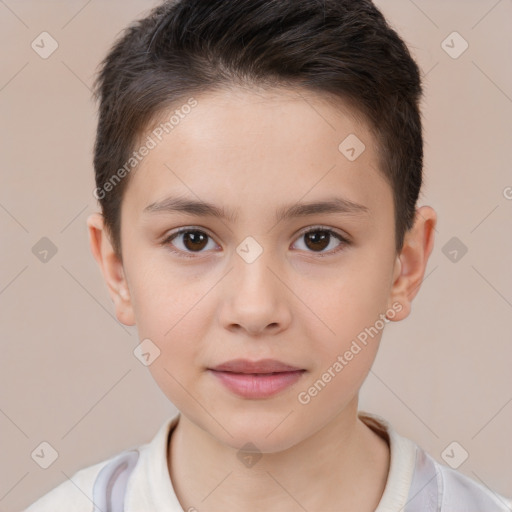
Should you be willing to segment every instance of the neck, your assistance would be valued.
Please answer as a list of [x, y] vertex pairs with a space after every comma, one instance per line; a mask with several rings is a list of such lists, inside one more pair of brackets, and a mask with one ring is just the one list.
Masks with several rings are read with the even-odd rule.
[[185, 510], [213, 511], [239, 509], [249, 512], [263, 510], [289, 512], [303, 510], [343, 510], [374, 511], [383, 493], [389, 469], [389, 449], [388, 444], [361, 421], [357, 416], [357, 400], [347, 407], [329, 423], [313, 435], [287, 450], [274, 453], [266, 453], [252, 466], [245, 467], [237, 457], [238, 450], [221, 443], [182, 415], [170, 438], [168, 458], [169, 473], [178, 499]]

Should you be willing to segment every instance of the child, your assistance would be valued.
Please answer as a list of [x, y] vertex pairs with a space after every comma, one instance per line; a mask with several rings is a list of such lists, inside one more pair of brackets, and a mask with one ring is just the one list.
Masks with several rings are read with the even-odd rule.
[[374, 361], [385, 324], [406, 318], [421, 284], [434, 241], [436, 212], [428, 206], [416, 207], [422, 181], [422, 133], [419, 106], [422, 91], [418, 68], [403, 42], [370, 0], [180, 0], [164, 3], [126, 30], [104, 61], [96, 85], [100, 114], [95, 150], [96, 196], [103, 212], [88, 217], [91, 248], [103, 274], [120, 323], [137, 326], [141, 342], [135, 351], [179, 413], [164, 423], [152, 441], [81, 470], [27, 508], [27, 512], [86, 511], [168, 512], [187, 511], [393, 511], [494, 512], [512, 510], [512, 501], [438, 462], [376, 415], [358, 411], [358, 393]]

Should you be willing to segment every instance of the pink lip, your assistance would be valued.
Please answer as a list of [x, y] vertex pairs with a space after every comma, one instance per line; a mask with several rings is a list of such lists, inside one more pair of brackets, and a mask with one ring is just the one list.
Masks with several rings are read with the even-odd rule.
[[248, 360], [236, 359], [222, 364], [208, 370], [216, 377], [231, 391], [239, 396], [246, 398], [265, 398], [276, 394], [294, 384], [306, 370], [285, 364], [275, 360], [267, 359], [253, 362]]

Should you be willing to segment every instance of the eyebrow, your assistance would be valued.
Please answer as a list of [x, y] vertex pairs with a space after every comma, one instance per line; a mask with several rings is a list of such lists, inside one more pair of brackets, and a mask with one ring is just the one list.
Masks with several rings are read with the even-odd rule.
[[[366, 206], [356, 203], [345, 198], [333, 197], [326, 200], [306, 203], [296, 203], [281, 207], [276, 211], [275, 222], [291, 219], [291, 218], [308, 216], [318, 214], [341, 214], [354, 216], [369, 215], [371, 211]], [[144, 208], [144, 213], [184, 213], [196, 216], [207, 216], [221, 219], [236, 222], [238, 218], [238, 211], [226, 209], [208, 202], [180, 197], [168, 197], [160, 201], [152, 203]]]

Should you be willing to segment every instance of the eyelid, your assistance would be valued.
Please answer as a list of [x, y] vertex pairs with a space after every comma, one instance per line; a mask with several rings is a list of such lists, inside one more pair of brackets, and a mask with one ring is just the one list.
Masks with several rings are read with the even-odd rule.
[[170, 251], [176, 254], [181, 257], [188, 258], [200, 258], [204, 256], [203, 252], [199, 252], [195, 253], [191, 251], [183, 251], [172, 247], [171, 241], [182, 233], [190, 231], [199, 231], [205, 234], [218, 245], [220, 245], [215, 241], [215, 237], [210, 233], [208, 229], [198, 226], [190, 225], [186, 225], [176, 229], [171, 232], [164, 235], [163, 239], [160, 244], [167, 247]]
[[335, 228], [329, 226], [321, 225], [314, 225], [303, 229], [295, 236], [294, 241], [301, 237], [310, 232], [319, 231], [326, 231], [336, 238], [340, 242], [338, 246], [328, 251], [324, 252], [306, 251], [305, 253], [307, 257], [312, 256], [316, 258], [320, 258], [324, 257], [335, 256], [339, 252], [343, 250], [349, 246], [353, 244], [351, 237], [348, 235], [340, 232]]
[[[351, 242], [351, 239], [349, 235], [343, 232], [340, 232], [335, 228], [325, 225], [318, 224], [306, 227], [296, 233], [295, 236], [296, 237], [300, 236], [314, 230], [324, 230], [333, 232], [339, 236], [347, 242]], [[164, 242], [170, 238], [179, 234], [185, 231], [194, 230], [202, 231], [210, 237], [210, 238], [215, 239], [215, 238], [208, 229], [201, 226], [188, 225], [178, 228], [172, 232], [164, 235]]]
[[[352, 244], [350, 236], [340, 232], [335, 228], [324, 225], [313, 225], [302, 229], [295, 235], [294, 240], [295, 241], [302, 236], [310, 232], [319, 231], [327, 231], [336, 237], [340, 243], [336, 248], [326, 252], [320, 252], [308, 251], [308, 254], [311, 254], [320, 257], [332, 255], [338, 252], [344, 246]], [[171, 245], [170, 242], [176, 237], [184, 232], [197, 230], [205, 234], [218, 245], [220, 245], [215, 241], [215, 237], [210, 233], [208, 229], [199, 226], [189, 225], [178, 228], [170, 233], [165, 235], [161, 244], [165, 246]], [[203, 252], [183, 251], [170, 247], [169, 250], [174, 253], [186, 258], [200, 258], [203, 256]]]
[[306, 228], [298, 232], [297, 236], [301, 236], [311, 231], [324, 230], [332, 233], [338, 236], [347, 243], [351, 242], [349, 235], [339, 231], [335, 228], [325, 225], [318, 224], [320, 225], [313, 225]]
[[164, 235], [164, 241], [177, 235], [183, 232], [189, 231], [193, 231], [195, 230], [203, 232], [213, 239], [215, 238], [208, 229], [201, 226], [190, 225], [186, 225], [178, 228]]

